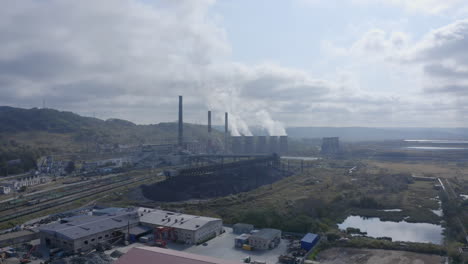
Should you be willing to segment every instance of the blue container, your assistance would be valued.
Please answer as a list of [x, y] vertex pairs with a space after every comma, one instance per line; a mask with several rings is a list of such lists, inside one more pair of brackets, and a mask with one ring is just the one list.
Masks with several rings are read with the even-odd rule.
[[310, 233], [307, 233], [301, 240], [301, 248], [308, 251], [310, 250], [316, 245], [319, 240], [319, 235]]

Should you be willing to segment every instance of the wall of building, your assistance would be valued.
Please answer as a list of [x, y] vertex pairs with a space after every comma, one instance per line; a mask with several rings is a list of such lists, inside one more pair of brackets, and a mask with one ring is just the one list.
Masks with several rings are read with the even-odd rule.
[[256, 249], [268, 249], [271, 241], [260, 237], [252, 236], [249, 239], [249, 245]]
[[[105, 243], [111, 241], [124, 234], [126, 237], [128, 228], [126, 225], [125, 227], [110, 230], [106, 230], [89, 236], [76, 239], [72, 239], [45, 232], [40, 232], [41, 245], [45, 245], [49, 248], [60, 248], [65, 251], [74, 252], [85, 252], [93, 249], [99, 244]], [[131, 224], [130, 228], [137, 225], [135, 224]]]
[[221, 233], [222, 229], [222, 220], [217, 220], [209, 222], [196, 231], [195, 235], [195, 239], [194, 242], [197, 243], [201, 242], [218, 235]]

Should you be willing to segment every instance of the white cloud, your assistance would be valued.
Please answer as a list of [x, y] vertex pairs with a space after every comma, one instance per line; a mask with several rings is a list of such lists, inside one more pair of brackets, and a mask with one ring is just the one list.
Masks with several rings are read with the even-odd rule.
[[[204, 122], [205, 112], [208, 108], [216, 112], [215, 118], [221, 121], [224, 111], [230, 112], [233, 132], [248, 134], [247, 124], [262, 125], [275, 133], [282, 134], [282, 124], [293, 125], [351, 125], [372, 126], [412, 124], [423, 125], [431, 111], [419, 111], [422, 102], [418, 99], [370, 92], [361, 88], [352, 70], [328, 80], [313, 75], [306, 71], [273, 64], [248, 65], [231, 61], [231, 48], [224, 29], [218, 25], [210, 12], [213, 1], [183, 1], [161, 0], [152, 4], [130, 0], [75, 1], [45, 0], [4, 1], [0, 10], [0, 104], [31, 107], [40, 105], [43, 99], [52, 107], [90, 114], [97, 111], [99, 117], [119, 117], [142, 123], [176, 120], [177, 95], [184, 94], [186, 120]], [[401, 32], [387, 33], [377, 28], [366, 33], [353, 46], [336, 49], [343, 54], [351, 53], [364, 57], [371, 53], [377, 60], [383, 55], [387, 57], [406, 48], [409, 42], [409, 36]], [[457, 73], [462, 74], [464, 69], [460, 68]]]

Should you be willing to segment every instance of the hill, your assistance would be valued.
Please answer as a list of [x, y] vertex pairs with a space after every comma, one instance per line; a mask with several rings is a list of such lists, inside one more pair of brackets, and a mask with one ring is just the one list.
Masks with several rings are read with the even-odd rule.
[[[95, 152], [104, 146], [150, 144], [164, 144], [177, 142], [177, 123], [163, 123], [148, 125], [138, 125], [128, 121], [117, 119], [102, 120], [90, 117], [84, 117], [74, 113], [48, 109], [40, 109], [36, 108], [26, 109], [2, 106], [0, 110], [0, 173], [9, 161], [19, 159], [31, 161], [35, 157], [46, 154], [73, 152]], [[184, 123], [184, 135], [186, 141], [195, 141], [204, 142], [207, 138], [207, 126]], [[221, 141], [222, 133], [215, 131], [213, 136]]]

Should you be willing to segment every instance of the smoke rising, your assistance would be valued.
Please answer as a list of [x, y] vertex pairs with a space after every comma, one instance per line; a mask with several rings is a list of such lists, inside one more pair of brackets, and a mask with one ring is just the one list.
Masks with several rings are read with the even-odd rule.
[[267, 131], [270, 136], [282, 136], [286, 135], [286, 131], [283, 124], [281, 122], [273, 120], [270, 115], [266, 110], [261, 110], [257, 112], [256, 113], [256, 118], [260, 125]]

